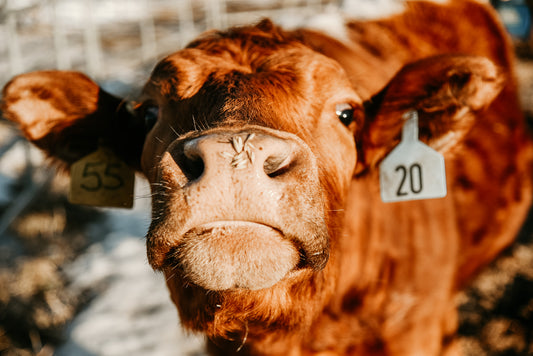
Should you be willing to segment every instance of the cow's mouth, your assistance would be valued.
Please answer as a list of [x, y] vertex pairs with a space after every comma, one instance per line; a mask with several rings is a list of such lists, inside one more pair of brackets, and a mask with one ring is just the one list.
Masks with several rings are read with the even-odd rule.
[[214, 290], [218, 291], [236, 289], [242, 289], [257, 290], [271, 287], [297, 267], [300, 260], [300, 254], [296, 245], [283, 235], [281, 231], [270, 226], [259, 223], [244, 221], [218, 221], [201, 225], [191, 229], [183, 237], [182, 241], [177, 248], [176, 256], [185, 278], [190, 282], [208, 290]]

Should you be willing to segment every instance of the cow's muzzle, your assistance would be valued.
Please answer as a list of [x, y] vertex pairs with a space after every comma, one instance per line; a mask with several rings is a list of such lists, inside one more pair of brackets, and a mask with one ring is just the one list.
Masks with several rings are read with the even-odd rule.
[[269, 129], [251, 127], [238, 130], [211, 130], [200, 135], [180, 139], [173, 143], [162, 158], [158, 183], [154, 185], [154, 218], [148, 236], [149, 259], [154, 268], [171, 269], [173, 273], [181, 273], [186, 280], [209, 290], [256, 289], [268, 288], [297, 270], [305, 268], [320, 270], [325, 266], [329, 255], [329, 238], [324, 216], [324, 195], [319, 182], [316, 160], [310, 148], [295, 135]]

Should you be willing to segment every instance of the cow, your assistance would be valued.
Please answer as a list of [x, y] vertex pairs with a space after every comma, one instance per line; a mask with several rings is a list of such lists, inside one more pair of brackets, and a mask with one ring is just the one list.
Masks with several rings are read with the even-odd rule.
[[[183, 49], [162, 59], [155, 67], [138, 100], [128, 101], [108, 94], [86, 75], [68, 71], [39, 71], [16, 76], [3, 90], [3, 116], [18, 123], [25, 136], [66, 169], [102, 146], [147, 178], [152, 188], [152, 220], [146, 238], [149, 265], [163, 274], [184, 328], [207, 335], [207, 348], [212, 355], [461, 355], [456, 335], [458, 321], [454, 296], [514, 238], [530, 208], [532, 188], [531, 171], [533, 148], [517, 95], [512, 45], [494, 11], [488, 5], [472, 1], [406, 2], [398, 12], [379, 20], [342, 20], [327, 29], [283, 29], [267, 19], [257, 24], [204, 33]], [[401, 141], [407, 117], [418, 116], [419, 140], [437, 152], [446, 162], [446, 197], [386, 203], [380, 197], [379, 166]]]

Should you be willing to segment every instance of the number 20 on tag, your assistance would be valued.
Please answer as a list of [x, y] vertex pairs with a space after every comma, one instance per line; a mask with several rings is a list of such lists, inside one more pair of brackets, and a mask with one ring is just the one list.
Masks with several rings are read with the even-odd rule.
[[447, 193], [444, 157], [439, 153], [420, 141], [418, 137], [418, 115], [416, 111], [410, 111], [405, 116], [406, 120], [403, 127], [401, 141], [382, 162], [379, 167], [380, 173], [380, 188], [382, 202], [394, 202], [438, 198], [445, 197]]

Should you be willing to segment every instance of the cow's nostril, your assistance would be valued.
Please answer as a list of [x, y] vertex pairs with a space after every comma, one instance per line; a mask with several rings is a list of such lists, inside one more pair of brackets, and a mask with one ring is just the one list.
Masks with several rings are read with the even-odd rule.
[[290, 170], [291, 163], [289, 159], [288, 155], [274, 155], [276, 156], [271, 156], [266, 159], [263, 165], [263, 168], [266, 175], [271, 178], [274, 178], [282, 175]]
[[197, 180], [204, 172], [204, 161], [199, 157], [188, 158], [184, 156], [185, 158], [183, 164], [179, 166], [189, 181]]
[[188, 142], [183, 145], [182, 152], [176, 155], [175, 160], [181, 170], [188, 180], [191, 181], [197, 180], [203, 174], [205, 167], [204, 161], [201, 156], [199, 151], [197, 145], [191, 142]]

